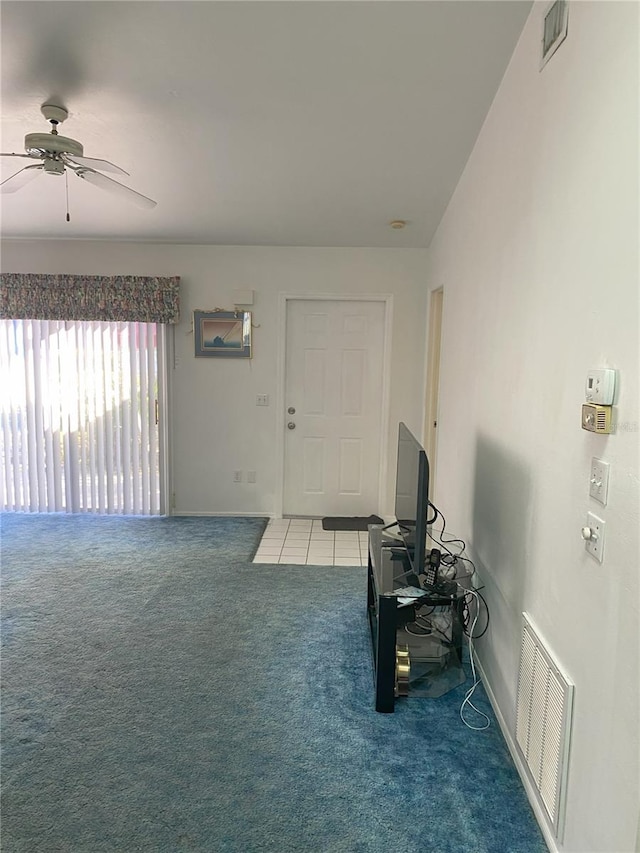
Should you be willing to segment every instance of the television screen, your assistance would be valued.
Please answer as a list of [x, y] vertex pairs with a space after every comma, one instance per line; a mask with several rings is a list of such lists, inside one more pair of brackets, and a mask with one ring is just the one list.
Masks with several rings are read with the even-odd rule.
[[399, 423], [395, 503], [395, 515], [397, 524], [404, 543], [413, 572], [418, 575], [424, 572], [427, 531], [428, 497], [429, 466], [426, 453], [404, 423]]

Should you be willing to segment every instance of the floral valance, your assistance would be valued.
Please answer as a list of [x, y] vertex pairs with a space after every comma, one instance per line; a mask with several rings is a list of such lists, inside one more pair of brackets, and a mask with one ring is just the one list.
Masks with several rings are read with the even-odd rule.
[[140, 322], [173, 324], [179, 322], [179, 299], [180, 277], [102, 276], [2, 273], [0, 277], [0, 318], [8, 319], [72, 320], [83, 321]]

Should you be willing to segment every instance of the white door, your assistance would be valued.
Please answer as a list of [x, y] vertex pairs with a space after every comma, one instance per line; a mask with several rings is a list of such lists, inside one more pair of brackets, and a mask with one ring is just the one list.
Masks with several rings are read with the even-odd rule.
[[378, 512], [381, 452], [385, 311], [385, 303], [380, 301], [288, 300], [286, 322], [284, 474], [283, 510], [285, 515], [322, 516], [367, 515]]

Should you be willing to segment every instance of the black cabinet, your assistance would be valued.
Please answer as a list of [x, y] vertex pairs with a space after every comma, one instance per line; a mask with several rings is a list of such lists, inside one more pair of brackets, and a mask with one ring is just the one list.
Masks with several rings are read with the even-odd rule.
[[411, 584], [410, 566], [402, 543], [386, 536], [381, 526], [371, 525], [369, 529], [369, 541], [367, 606], [373, 653], [376, 711], [390, 713], [394, 711], [395, 700], [398, 695], [435, 697], [446, 693], [466, 680], [462, 664], [464, 602], [469, 576], [458, 577], [443, 590], [424, 590], [415, 604], [407, 603], [407, 599], [397, 592]]

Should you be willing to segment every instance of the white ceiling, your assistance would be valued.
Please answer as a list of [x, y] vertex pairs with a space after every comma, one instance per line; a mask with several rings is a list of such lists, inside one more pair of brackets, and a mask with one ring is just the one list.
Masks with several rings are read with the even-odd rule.
[[[67, 237], [237, 245], [372, 246], [427, 247], [460, 176], [532, 5], [521, 0], [380, 1], [231, 0], [227, 2], [127, 2], [20, 2], [1, 2], [2, 152], [22, 152], [25, 133], [49, 131], [39, 107], [46, 102], [60, 102], [71, 114], [59, 132], [83, 143], [85, 156], [108, 159], [131, 173], [122, 181], [159, 202], [155, 210], [141, 210], [69, 175], [70, 223], [65, 220], [65, 180], [42, 174], [18, 192], [1, 196], [2, 232], [7, 237]], [[3, 180], [29, 161], [0, 157]], [[404, 231], [393, 231], [387, 223], [395, 218], [409, 221]]]

